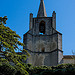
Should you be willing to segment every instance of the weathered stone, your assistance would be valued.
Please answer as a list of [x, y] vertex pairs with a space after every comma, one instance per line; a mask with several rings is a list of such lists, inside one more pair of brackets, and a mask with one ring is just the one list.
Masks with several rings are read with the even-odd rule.
[[[25, 32], [23, 41], [25, 45], [24, 48], [24, 49], [28, 50], [31, 55], [28, 59], [27, 62], [28, 63], [30, 63], [34, 65], [35, 66], [40, 66], [42, 65], [51, 66], [59, 64], [63, 63], [62, 62], [63, 55], [62, 46], [62, 34], [56, 30], [56, 14], [54, 10], [52, 16], [53, 17], [48, 17], [46, 16], [46, 12], [43, 0], [41, 0], [40, 4], [39, 13], [38, 11], [38, 16], [35, 18], [33, 18], [33, 14], [30, 14], [30, 29], [26, 34]], [[42, 13], [43, 12], [45, 13]]]

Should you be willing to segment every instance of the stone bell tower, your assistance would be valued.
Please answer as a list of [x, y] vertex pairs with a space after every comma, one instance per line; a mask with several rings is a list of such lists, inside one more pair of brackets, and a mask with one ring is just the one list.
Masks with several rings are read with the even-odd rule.
[[52, 16], [53, 17], [47, 17], [46, 11], [45, 7], [44, 2], [43, 0], [40, 0], [40, 4], [38, 12], [37, 17], [33, 17], [33, 15], [34, 14], [30, 13], [30, 22], [29, 31], [23, 35], [23, 41], [25, 45], [23, 48], [27, 50], [30, 54], [31, 56], [28, 58], [27, 63], [30, 63], [35, 66], [40, 66], [42, 65], [51, 66], [59, 64], [63, 63], [62, 62], [63, 55], [62, 46], [62, 34], [56, 30], [56, 15], [55, 11], [53, 11]]

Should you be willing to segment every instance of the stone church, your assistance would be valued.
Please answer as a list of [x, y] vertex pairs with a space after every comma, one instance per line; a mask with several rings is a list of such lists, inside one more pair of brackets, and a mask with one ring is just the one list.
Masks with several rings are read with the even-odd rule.
[[40, 0], [40, 4], [39, 9], [37, 15], [37, 17], [33, 17], [33, 15], [34, 14], [30, 13], [30, 20], [29, 31], [23, 35], [23, 42], [25, 45], [23, 48], [27, 50], [30, 54], [30, 56], [27, 60], [27, 61], [25, 62], [30, 63], [34, 66], [42, 66], [40, 65], [52, 66], [57, 65], [63, 63], [63, 58], [62, 43], [62, 34], [56, 30], [56, 14], [54, 10], [51, 17], [47, 17], [46, 9], [45, 8], [44, 1], [42, 0]]

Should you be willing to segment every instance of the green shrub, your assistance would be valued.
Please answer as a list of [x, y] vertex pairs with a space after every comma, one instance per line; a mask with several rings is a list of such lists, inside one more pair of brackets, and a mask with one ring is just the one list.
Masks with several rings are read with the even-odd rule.
[[3, 75], [15, 75], [16, 69], [14, 67], [7, 63], [1, 63], [0, 66], [0, 75], [2, 74]]
[[74, 75], [75, 73], [75, 65], [73, 64], [60, 64], [60, 65], [49, 67], [45, 66], [41, 66], [37, 67], [37, 66], [31, 68], [29, 72], [30, 75], [72, 75], [73, 74]]

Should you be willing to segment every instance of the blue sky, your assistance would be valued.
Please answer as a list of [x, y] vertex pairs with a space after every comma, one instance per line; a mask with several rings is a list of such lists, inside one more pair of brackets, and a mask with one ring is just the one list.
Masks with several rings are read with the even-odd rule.
[[[52, 12], [55, 11], [56, 11], [56, 18], [57, 16], [56, 20], [57, 18], [56, 22], [57, 26], [57, 30], [63, 34], [62, 39], [62, 45], [64, 53], [64, 55], [68, 55], [72, 54], [72, 50], [75, 51], [75, 0], [44, 0], [45, 5], [48, 18], [49, 17], [53, 16], [52, 15]], [[8, 17], [8, 20], [6, 26], [10, 27], [12, 30], [16, 31], [16, 33], [20, 35], [22, 39], [21, 42], [23, 42], [23, 34], [27, 32], [29, 29], [29, 14], [31, 13], [35, 14], [32, 16], [36, 17], [37, 15], [38, 10], [40, 2], [40, 0], [0, 0], [0, 15], [1, 17], [6, 16]]]

